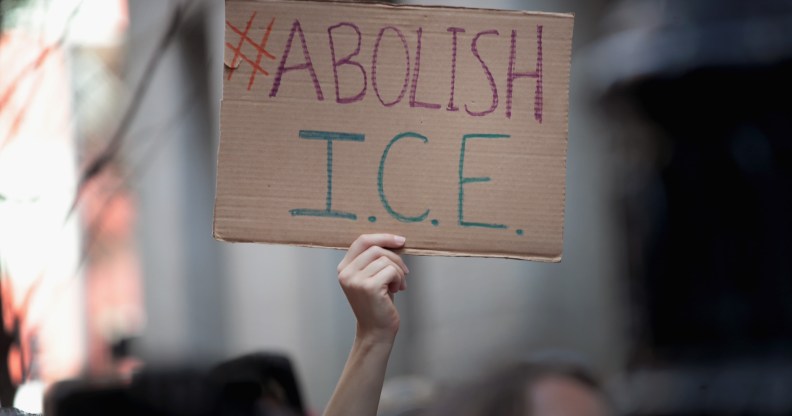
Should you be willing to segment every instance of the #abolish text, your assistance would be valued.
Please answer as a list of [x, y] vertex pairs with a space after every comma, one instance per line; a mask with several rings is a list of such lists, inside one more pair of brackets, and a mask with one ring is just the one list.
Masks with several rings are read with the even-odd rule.
[[[364, 31], [355, 22], [338, 22], [321, 28], [305, 27], [299, 18], [289, 22], [288, 36], [278, 45], [270, 43], [267, 51], [259, 50], [258, 63], [263, 54], [277, 63], [267, 97], [276, 100], [285, 88], [299, 88], [288, 84], [312, 85], [316, 101], [326, 101], [328, 92], [334, 93], [334, 102], [340, 105], [347, 105], [364, 101], [385, 107], [404, 106], [431, 111], [463, 112], [471, 117], [513, 117], [513, 99], [516, 94], [532, 94], [534, 107], [532, 112], [534, 121], [542, 124], [543, 106], [543, 63], [542, 40], [543, 26], [539, 24], [518, 29], [469, 31], [463, 27], [432, 28], [433, 36], [439, 31], [443, 33], [446, 50], [442, 55], [448, 59], [442, 64], [446, 69], [450, 81], [444, 88], [447, 99], [442, 102], [432, 102], [421, 98], [421, 61], [433, 60], [436, 52], [426, 47], [424, 26], [411, 30], [391, 25], [381, 26], [378, 30]], [[473, 102], [459, 102], [456, 92], [465, 86], [457, 82], [463, 70], [475, 72], [488, 95]], [[404, 72], [398, 74], [398, 80], [387, 84], [401, 86], [396, 89], [383, 86], [384, 65], [381, 58], [385, 54], [399, 57]], [[498, 53], [508, 59], [505, 70], [495, 71], [495, 65], [484, 58], [483, 47], [498, 48]], [[327, 57], [332, 74], [318, 73], [317, 57]], [[478, 68], [459, 66], [458, 62], [462, 54], [469, 54], [478, 64]], [[305, 33], [325, 33], [324, 42], [309, 42]], [[281, 23], [273, 18], [268, 28], [267, 37], [273, 25]], [[340, 76], [357, 81], [344, 83], [339, 81]], [[351, 38], [354, 42], [345, 42], [343, 48], [338, 40]], [[235, 49], [231, 43], [226, 46], [238, 52], [241, 46]], [[254, 69], [264, 72], [258, 65]]]

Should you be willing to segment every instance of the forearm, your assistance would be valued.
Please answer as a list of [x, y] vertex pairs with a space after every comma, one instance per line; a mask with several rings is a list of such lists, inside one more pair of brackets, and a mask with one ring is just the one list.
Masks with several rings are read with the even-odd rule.
[[347, 254], [337, 267], [339, 282], [355, 315], [357, 323], [356, 336], [346, 364], [335, 390], [325, 410], [325, 416], [376, 416], [388, 361], [399, 326], [399, 315], [393, 300], [395, 293], [406, 289], [405, 277], [409, 270], [401, 257], [393, 251], [404, 246], [405, 238], [390, 234], [363, 234], [352, 243]]
[[376, 415], [388, 361], [393, 344], [392, 340], [388, 341], [377, 340], [358, 334], [355, 339], [346, 364], [335, 390], [325, 411], [325, 416], [372, 416]]

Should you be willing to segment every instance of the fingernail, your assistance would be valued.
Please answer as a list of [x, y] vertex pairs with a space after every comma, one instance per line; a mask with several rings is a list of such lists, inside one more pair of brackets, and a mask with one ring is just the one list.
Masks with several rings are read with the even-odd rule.
[[401, 236], [394, 236], [394, 240], [395, 240], [397, 244], [403, 245], [405, 243], [406, 239], [405, 237]]
[[410, 271], [409, 267], [405, 264], [405, 269], [407, 274], [411, 273], [410, 272]]

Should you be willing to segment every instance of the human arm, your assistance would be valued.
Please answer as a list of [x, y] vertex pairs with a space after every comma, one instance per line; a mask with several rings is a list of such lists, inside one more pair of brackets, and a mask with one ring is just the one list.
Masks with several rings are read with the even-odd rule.
[[338, 267], [339, 282], [349, 302], [357, 321], [355, 339], [346, 364], [335, 390], [325, 411], [325, 416], [372, 416], [376, 414], [389, 356], [399, 328], [400, 317], [393, 301], [393, 294], [407, 287], [405, 277], [409, 271], [400, 256], [391, 250], [404, 247], [405, 238], [390, 234], [369, 234], [360, 236], [351, 246]]

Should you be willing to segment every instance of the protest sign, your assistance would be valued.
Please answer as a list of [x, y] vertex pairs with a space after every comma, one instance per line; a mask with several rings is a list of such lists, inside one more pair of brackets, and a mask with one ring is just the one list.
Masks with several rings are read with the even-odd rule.
[[225, 241], [277, 243], [345, 248], [361, 233], [388, 232], [407, 236], [406, 253], [501, 257], [559, 262], [562, 254], [568, 114], [568, 93], [573, 17], [567, 14], [301, 1], [226, 2], [225, 65], [214, 230], [215, 238]]

